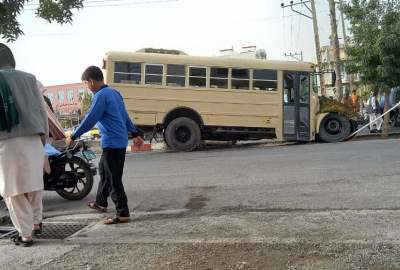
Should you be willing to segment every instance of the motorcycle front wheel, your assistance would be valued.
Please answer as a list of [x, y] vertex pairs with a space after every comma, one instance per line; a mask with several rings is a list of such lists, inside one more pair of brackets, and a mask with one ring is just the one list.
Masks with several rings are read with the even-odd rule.
[[65, 188], [61, 190], [56, 191], [59, 195], [65, 199], [70, 200], [80, 200], [87, 196], [90, 192], [93, 186], [93, 174], [90, 168], [85, 161], [80, 158], [76, 157], [72, 157], [66, 164], [65, 170], [67, 171], [76, 173], [78, 177], [78, 180], [75, 186], [71, 188]]

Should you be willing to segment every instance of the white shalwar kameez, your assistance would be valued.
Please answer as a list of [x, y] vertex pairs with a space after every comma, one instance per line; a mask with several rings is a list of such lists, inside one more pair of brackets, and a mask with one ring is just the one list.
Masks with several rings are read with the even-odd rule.
[[4, 199], [9, 211], [10, 217], [16, 229], [22, 237], [30, 237], [35, 224], [40, 224], [42, 220], [42, 202], [43, 180], [43, 170], [44, 152], [42, 143], [38, 135], [23, 137], [17, 137], [0, 141], [0, 194]]

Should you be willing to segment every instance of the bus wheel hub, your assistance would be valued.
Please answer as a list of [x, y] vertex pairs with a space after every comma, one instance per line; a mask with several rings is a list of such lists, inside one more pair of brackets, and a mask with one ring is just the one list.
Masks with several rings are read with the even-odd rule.
[[176, 139], [181, 143], [185, 143], [190, 139], [190, 135], [191, 135], [190, 131], [187, 127], [181, 126], [183, 127], [178, 127], [175, 134], [176, 134]]
[[327, 131], [332, 134], [334, 134], [340, 132], [341, 126], [339, 122], [334, 120], [331, 121], [330, 120], [327, 126]]

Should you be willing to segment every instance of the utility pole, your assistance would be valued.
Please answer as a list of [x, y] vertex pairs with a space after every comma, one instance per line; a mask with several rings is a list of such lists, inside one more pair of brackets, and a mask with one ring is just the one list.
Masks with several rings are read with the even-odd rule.
[[341, 76], [341, 69], [340, 50], [337, 29], [336, 12], [335, 1], [333, 0], [329, 0], [330, 15], [331, 31], [331, 45], [333, 48], [333, 53], [335, 64], [336, 82], [337, 95], [338, 101], [341, 101], [343, 97], [343, 92]]
[[[343, 1], [341, 0], [339, 1], [340, 5], [340, 10], [341, 20], [343, 36], [344, 46], [347, 47], [347, 38], [345, 22], [343, 13], [342, 9], [343, 5]], [[350, 94], [353, 89], [353, 85], [354, 79], [353, 74], [348, 74], [349, 78], [349, 88]]]
[[[320, 85], [321, 95], [325, 97], [325, 87], [324, 74], [322, 70], [322, 63], [320, 49], [320, 45], [319, 34], [317, 18], [316, 14], [315, 1], [313, 0], [309, 0], [305, 1], [301, 0], [300, 1], [299, 3], [295, 3], [291, 0], [289, 5], [285, 5], [284, 3], [281, 3], [281, 7], [284, 8], [290, 7], [292, 11], [303, 16], [313, 20], [314, 39], [315, 43], [316, 54], [317, 60], [317, 64], [320, 80]], [[309, 12], [312, 14], [308, 15], [297, 10], [293, 8], [298, 5], [302, 5], [306, 7]], [[311, 8], [309, 7], [307, 3], [311, 3]]]

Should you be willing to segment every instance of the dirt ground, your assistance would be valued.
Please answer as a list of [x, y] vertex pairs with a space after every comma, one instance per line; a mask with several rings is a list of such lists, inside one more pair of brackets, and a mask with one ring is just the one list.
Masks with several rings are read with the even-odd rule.
[[72, 251], [40, 268], [41, 270], [78, 269], [96, 270], [101, 269], [123, 269], [176, 270], [184, 269], [205, 270], [254, 270], [307, 269], [343, 269], [347, 270], [360, 269], [382, 270], [393, 269], [400, 269], [399, 246], [387, 245], [372, 246], [368, 244], [331, 244], [323, 245], [307, 243], [285, 244], [243, 243], [228, 244], [224, 243], [199, 244], [150, 244], [94, 245], [77, 248]]

